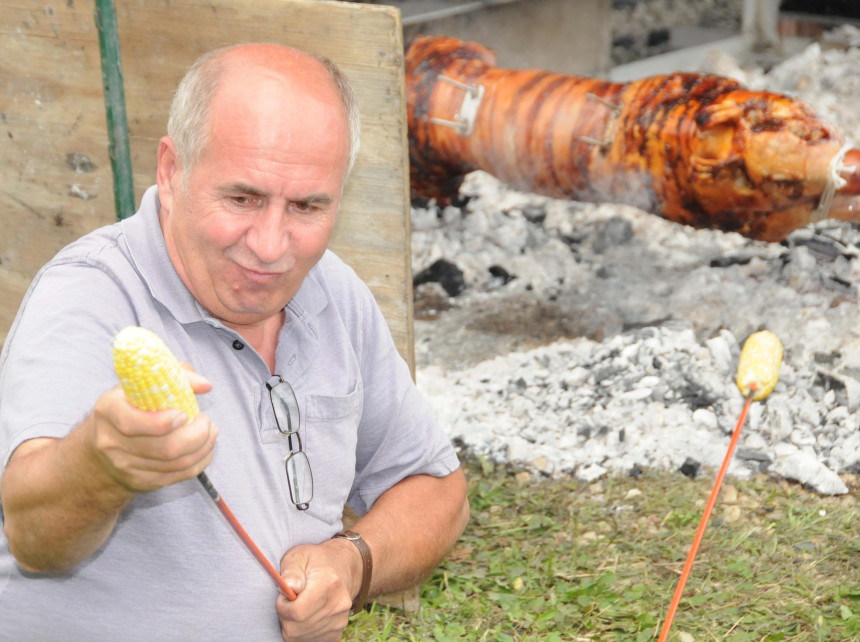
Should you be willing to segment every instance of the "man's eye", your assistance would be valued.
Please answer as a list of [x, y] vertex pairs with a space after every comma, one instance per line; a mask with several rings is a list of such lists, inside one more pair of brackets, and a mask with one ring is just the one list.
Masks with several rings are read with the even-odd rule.
[[243, 208], [252, 207], [258, 204], [260, 200], [259, 197], [250, 196], [244, 195], [238, 196], [231, 196], [230, 198], [231, 202], [235, 205]]
[[290, 206], [295, 212], [299, 212], [301, 214], [306, 214], [315, 212], [320, 209], [319, 203], [315, 203], [314, 201], [293, 201]]

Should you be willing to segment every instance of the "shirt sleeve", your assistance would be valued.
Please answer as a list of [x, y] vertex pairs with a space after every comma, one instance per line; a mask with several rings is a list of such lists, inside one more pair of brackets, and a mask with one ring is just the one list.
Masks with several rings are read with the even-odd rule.
[[125, 320], [133, 319], [132, 307], [115, 281], [106, 273], [91, 265], [74, 263], [51, 265], [40, 272], [27, 294], [4, 346], [0, 369], [0, 476], [15, 449], [26, 440], [41, 437], [63, 438], [91, 412], [98, 397], [118, 383], [112, 364], [111, 341]]

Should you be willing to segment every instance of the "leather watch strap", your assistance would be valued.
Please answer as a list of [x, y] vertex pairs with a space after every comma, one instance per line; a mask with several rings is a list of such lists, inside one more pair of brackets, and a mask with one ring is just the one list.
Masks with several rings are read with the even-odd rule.
[[363, 540], [359, 534], [351, 530], [345, 530], [334, 535], [333, 538], [343, 538], [353, 542], [359, 550], [362, 560], [363, 571], [361, 585], [357, 596], [354, 601], [350, 610], [350, 615], [353, 615], [363, 608], [367, 599], [370, 586], [373, 566], [371, 550], [367, 543]]

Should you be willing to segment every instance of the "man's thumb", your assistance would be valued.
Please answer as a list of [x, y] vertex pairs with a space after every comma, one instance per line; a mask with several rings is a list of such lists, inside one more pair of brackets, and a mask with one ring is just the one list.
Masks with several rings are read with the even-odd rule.
[[298, 594], [304, 590], [306, 585], [305, 562], [299, 555], [291, 555], [288, 553], [282, 560], [280, 566], [280, 574], [288, 585]]

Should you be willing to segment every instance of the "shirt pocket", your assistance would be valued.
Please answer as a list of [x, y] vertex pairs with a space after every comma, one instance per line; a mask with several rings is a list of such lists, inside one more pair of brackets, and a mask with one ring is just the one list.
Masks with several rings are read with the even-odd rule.
[[329, 524], [335, 524], [341, 520], [344, 506], [351, 491], [355, 477], [357, 440], [363, 400], [361, 383], [358, 383], [352, 393], [345, 396], [307, 395], [305, 406], [305, 433], [302, 438], [313, 476], [313, 496], [307, 512]]

